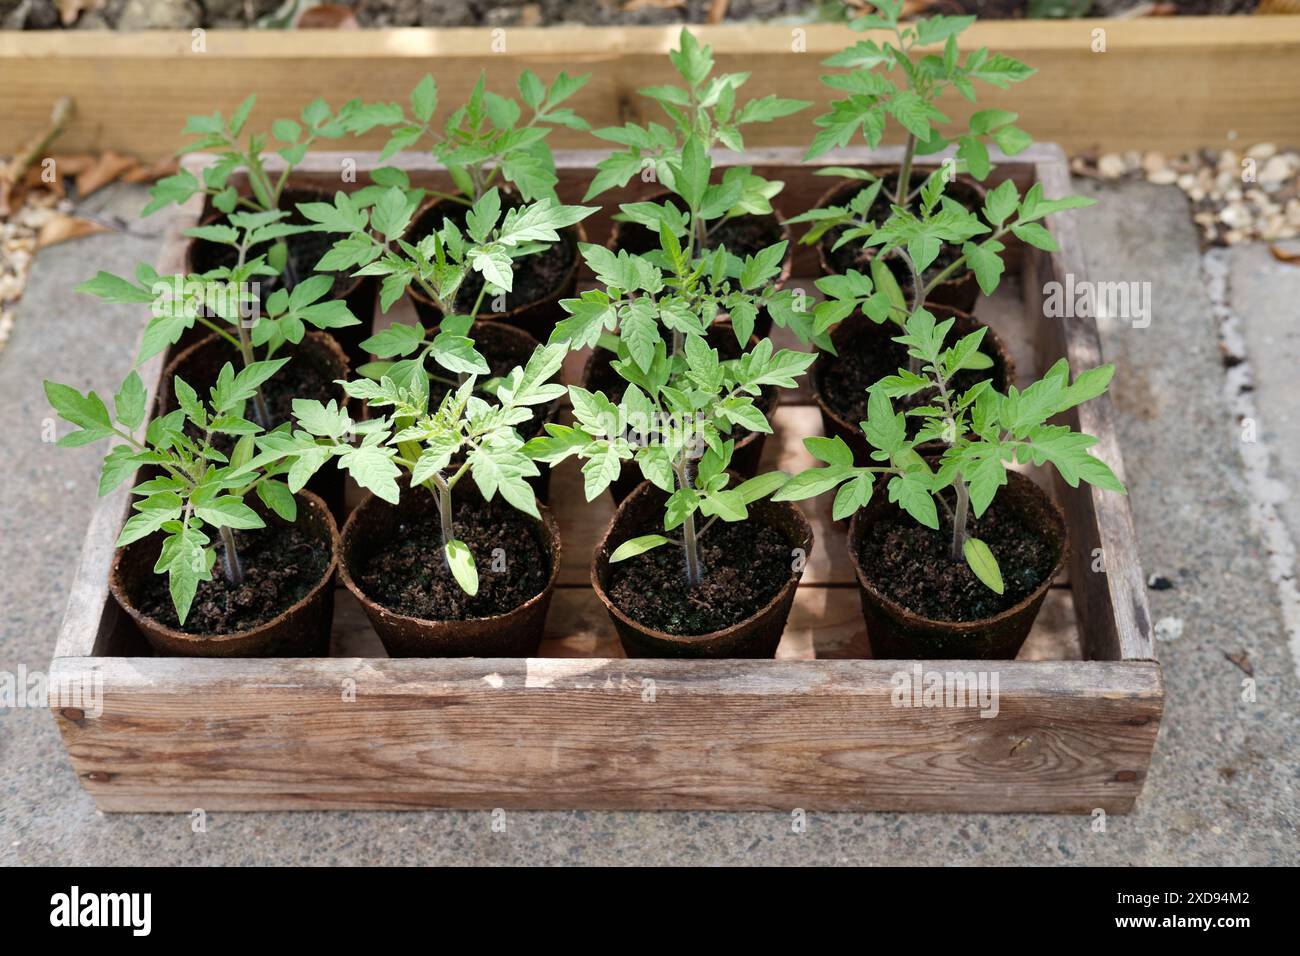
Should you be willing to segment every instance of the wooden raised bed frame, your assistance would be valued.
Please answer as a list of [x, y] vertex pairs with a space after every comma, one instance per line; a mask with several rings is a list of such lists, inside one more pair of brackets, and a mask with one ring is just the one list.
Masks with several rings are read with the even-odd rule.
[[[526, 659], [388, 659], [357, 605], [340, 589], [331, 658], [206, 660], [153, 657], [106, 591], [114, 539], [128, 510], [128, 485], [103, 500], [93, 516], [52, 666], [52, 681], [103, 680], [103, 713], [95, 719], [69, 708], [54, 712], [74, 767], [99, 808], [111, 811], [451, 808], [728, 809], [1127, 812], [1144, 785], [1164, 699], [1127, 498], [1057, 483], [1054, 492], [1066, 508], [1074, 550], [1066, 581], [1053, 588], [1020, 660], [1001, 662], [925, 662], [926, 670], [998, 673], [1000, 714], [988, 720], [973, 708], [894, 708], [891, 679], [915, 662], [866, 659], [857, 591], [826, 501], [807, 502], [817, 541], [776, 661], [623, 660], [611, 626], [588, 585], [587, 562], [611, 511], [607, 498], [585, 505], [575, 467], [557, 469], [550, 495], [564, 534], [564, 560], [541, 657]], [[1005, 287], [975, 310], [1009, 342], [1026, 377], [1064, 353], [1076, 372], [1102, 361], [1094, 321], [1041, 319], [1043, 281], [1087, 275], [1070, 213], [1049, 218], [1060, 253], [1015, 247]], [[798, 391], [782, 402], [767, 463], [790, 470], [809, 463], [800, 438], [821, 431], [816, 408]], [[779, 201], [789, 215], [808, 206], [827, 185], [788, 148], [751, 153], [749, 163], [788, 183]], [[1040, 182], [1052, 198], [1070, 189], [1064, 158], [1056, 147], [1039, 146], [1001, 165], [993, 176]], [[1110, 402], [1105, 396], [1070, 412], [1071, 424], [1102, 439], [1095, 450], [1122, 477]], [[159, 267], [165, 275], [181, 266], [181, 231], [201, 213], [197, 199], [173, 216]], [[561, 196], [580, 198], [596, 154], [560, 153]], [[818, 161], [831, 165], [898, 162], [898, 150], [848, 149]], [[302, 177], [328, 189], [338, 182], [339, 155], [310, 156]], [[444, 182], [424, 156], [400, 156], [416, 183]], [[794, 274], [812, 276], [813, 256], [802, 246]], [[587, 222], [593, 240], [608, 234], [608, 213]], [[645, 185], [602, 197], [610, 210]], [[156, 386], [161, 360], [142, 370], [149, 386]], [[1105, 571], [1092, 572], [1094, 555], [1103, 555]], [[812, 291], [808, 277], [791, 283]]]
[[[166, 156], [186, 142], [180, 132], [188, 116], [220, 109], [228, 116], [251, 91], [260, 93], [254, 127], [265, 129], [273, 117], [296, 116], [306, 101], [322, 94], [335, 108], [352, 97], [403, 102], [425, 72], [436, 75], [441, 91], [439, 120], [466, 97], [483, 68], [491, 90], [513, 94], [518, 71], [528, 67], [549, 81], [559, 70], [595, 75], [570, 104], [597, 128], [660, 115], [658, 107], [635, 92], [651, 84], [678, 82], [665, 53], [676, 45], [679, 25], [632, 27], [458, 28], [345, 31], [207, 31], [199, 38], [189, 32], [0, 31], [0, 88], [10, 93], [0, 114], [0, 154], [13, 151], [47, 127], [50, 110], [60, 96], [74, 97], [78, 115], [55, 146], [60, 154], [111, 149], [150, 159]], [[1206, 147], [1242, 147], [1259, 141], [1294, 145], [1300, 92], [1294, 73], [1300, 54], [1300, 16], [1224, 16], [1115, 19], [980, 21], [961, 36], [963, 50], [984, 46], [1015, 56], [1040, 71], [1030, 81], [1005, 91], [981, 85], [978, 107], [953, 94], [939, 104], [956, 121], [977, 108], [999, 107], [1020, 113], [1019, 124], [1037, 140], [1057, 142], [1072, 154], [1083, 151], [1158, 150], [1171, 153]], [[691, 26], [700, 41], [713, 45], [720, 70], [753, 72], [745, 95], [774, 94], [817, 101], [819, 108], [747, 130], [747, 146], [773, 146], [807, 141], [811, 121], [836, 93], [818, 82], [825, 58], [863, 37], [842, 24], [731, 24]], [[552, 138], [556, 147], [587, 148], [596, 144], [589, 135], [559, 128]], [[384, 139], [376, 131], [361, 145], [378, 150]], [[1098, 30], [1105, 32], [1105, 53], [1093, 49]]]

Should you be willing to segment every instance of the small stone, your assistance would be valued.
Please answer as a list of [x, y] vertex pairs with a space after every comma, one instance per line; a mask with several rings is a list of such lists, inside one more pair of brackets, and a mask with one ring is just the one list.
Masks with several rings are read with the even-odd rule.
[[1184, 622], [1180, 617], [1168, 616], [1160, 619], [1155, 623], [1154, 632], [1156, 640], [1163, 642], [1171, 642], [1180, 638], [1184, 630]]
[[1153, 184], [1160, 185], [1170, 185], [1176, 183], [1179, 177], [1176, 172], [1172, 169], [1166, 167], [1148, 171], [1147, 181]]
[[1161, 591], [1173, 589], [1175, 585], [1166, 577], [1157, 573], [1153, 573], [1149, 575], [1147, 585], [1152, 590]]
[[1124, 175], [1126, 168], [1123, 158], [1117, 154], [1107, 153], [1100, 157], [1097, 164], [1098, 173], [1103, 179], [1117, 179]]
[[1164, 170], [1168, 164], [1162, 153], [1151, 151], [1144, 154], [1141, 161], [1141, 166], [1144, 171], [1149, 174]]
[[1239, 204], [1233, 204], [1224, 207], [1218, 214], [1219, 221], [1232, 228], [1242, 228], [1248, 226], [1252, 220], [1250, 213], [1245, 207]]
[[1253, 159], [1260, 161], [1266, 160], [1273, 156], [1277, 151], [1276, 145], [1271, 143], [1260, 143], [1250, 147], [1246, 151], [1246, 156]]
[[115, 26], [120, 30], [170, 29], [189, 29], [199, 25], [202, 17], [202, 11], [194, 0], [126, 0]]
[[1276, 155], [1268, 159], [1257, 174], [1257, 179], [1262, 184], [1280, 184], [1292, 176], [1293, 172], [1291, 165], [1285, 156]]
[[1195, 188], [1196, 182], [1196, 178], [1190, 173], [1183, 173], [1177, 177], [1177, 185], [1185, 192], [1189, 193]]

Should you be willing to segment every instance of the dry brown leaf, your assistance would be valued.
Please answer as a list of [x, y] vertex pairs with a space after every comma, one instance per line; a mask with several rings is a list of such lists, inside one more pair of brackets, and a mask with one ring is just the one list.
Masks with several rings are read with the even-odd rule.
[[37, 249], [99, 233], [110, 231], [108, 227], [100, 223], [66, 214], [59, 213], [44, 224], [37, 235]]
[[1290, 264], [1300, 264], [1300, 250], [1296, 249], [1286, 249], [1279, 245], [1275, 244], [1270, 246], [1270, 252], [1277, 261]]
[[139, 162], [135, 158], [109, 151], [101, 155], [95, 164], [81, 172], [76, 178], [78, 196], [84, 198], [106, 185], [115, 181], [124, 174], [138, 166]]
[[1232, 663], [1249, 676], [1254, 676], [1253, 664], [1250, 659], [1248, 654], [1244, 649], [1239, 651], [1235, 654], [1231, 654], [1225, 651], [1223, 653], [1225, 658]]
[[139, 165], [125, 173], [121, 178], [121, 182], [133, 184], [153, 182], [163, 177], [175, 174], [178, 169], [178, 160], [174, 157], [168, 157], [149, 165]]
[[335, 29], [354, 30], [359, 29], [359, 24], [352, 10], [348, 7], [341, 4], [331, 4], [327, 3], [302, 10], [295, 25], [299, 29]]
[[65, 26], [71, 26], [77, 20], [81, 13], [87, 10], [102, 10], [107, 0], [56, 0], [61, 22]]

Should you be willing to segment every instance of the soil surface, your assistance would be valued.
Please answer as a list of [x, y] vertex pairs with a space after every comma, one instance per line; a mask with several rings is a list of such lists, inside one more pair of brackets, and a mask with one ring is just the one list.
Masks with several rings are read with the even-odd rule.
[[[345, 397], [341, 388], [334, 383], [334, 377], [347, 377], [347, 370], [328, 370], [320, 363], [299, 353], [292, 355], [288, 364], [262, 386], [261, 390], [272, 419], [269, 429], [292, 420], [292, 402], [298, 398], [328, 402], [332, 400], [342, 401]], [[181, 367], [178, 374], [205, 399], [216, 379], [193, 375]], [[212, 445], [221, 453], [229, 454], [237, 441], [237, 436], [218, 434], [212, 437]], [[251, 401], [245, 404], [244, 415], [248, 420], [256, 421], [255, 403]], [[237, 354], [232, 347], [230, 358], [236, 369], [242, 367]], [[196, 437], [194, 426], [186, 422], [186, 432]]]
[[[845, 227], [836, 227], [825, 234], [818, 244], [836, 274], [843, 274], [852, 269], [864, 274], [869, 274], [871, 259], [879, 247], [864, 247], [860, 241], [852, 241], [834, 250], [833, 245], [845, 231]], [[865, 218], [879, 225], [891, 214], [892, 195], [897, 187], [897, 173], [892, 173], [882, 177], [885, 183]], [[961, 257], [960, 247], [943, 242], [937, 257], [925, 272], [931, 278]], [[910, 271], [900, 257], [891, 255], [886, 258], [890, 269], [909, 301], [912, 293], [912, 280]], [[835, 198], [835, 205], [847, 205], [861, 190], [847, 191]], [[920, 185], [924, 177], [913, 173], [911, 189]], [[919, 214], [919, 196], [907, 206], [913, 212]], [[961, 269], [948, 278], [960, 278], [967, 270]], [[953, 197], [961, 201], [965, 198], [964, 193]], [[979, 207], [966, 206], [977, 213]]]
[[[890, 338], [863, 335], [854, 339], [845, 347], [839, 348], [839, 357], [827, 355], [826, 366], [820, 377], [820, 394], [829, 407], [845, 420], [855, 424], [866, 419], [868, 407], [867, 388], [886, 376], [895, 374], [909, 362], [906, 347]], [[949, 387], [960, 394], [985, 378], [992, 377], [994, 386], [1001, 390], [1005, 388], [1002, 370], [996, 366], [986, 370], [963, 370], [953, 378]], [[930, 404], [938, 389], [926, 389], [912, 396], [892, 400], [896, 411], [904, 411]], [[921, 426], [923, 420], [915, 415], [907, 418], [908, 436], [914, 436]], [[981, 352], [997, 361], [992, 348], [982, 341]]]
[[[615, 605], [640, 624], [674, 635], [702, 635], [737, 624], [758, 612], [781, 590], [791, 576], [791, 547], [777, 530], [753, 521], [715, 524], [699, 541], [704, 578], [694, 589], [687, 585], [683, 550], [669, 544], [611, 566], [607, 592]], [[635, 534], [662, 533], [661, 524], [637, 530]]]
[[906, 514], [893, 509], [866, 532], [859, 553], [863, 569], [876, 588], [908, 610], [931, 620], [972, 621], [991, 617], [1017, 604], [1035, 590], [1054, 569], [1057, 555], [1050, 542], [1035, 529], [1024, 525], [1001, 498], [996, 498], [981, 518], [968, 521], [969, 535], [985, 541], [998, 561], [1006, 591], [1000, 596], [979, 581], [964, 560], [950, 560], [951, 522], [941, 508], [939, 531], [921, 526]]
[[307, 595], [320, 580], [330, 560], [328, 548], [297, 526], [270, 523], [264, 528], [234, 532], [236, 547], [245, 577], [241, 585], [234, 587], [224, 578], [220, 543], [212, 580], [200, 583], [185, 624], [179, 624], [169, 591], [167, 575], [148, 575], [136, 600], [138, 609], [158, 622], [189, 634], [202, 635], [228, 634], [251, 628], [269, 621]]
[[[578, 254], [577, 244], [571, 229], [559, 230], [560, 240], [541, 252], [512, 261], [512, 289], [505, 297], [505, 312], [542, 302], [560, 291], [566, 282]], [[446, 201], [428, 208], [413, 224], [408, 240], [414, 245], [443, 225], [448, 218], [463, 230], [468, 207], [456, 202]], [[467, 314], [472, 310], [483, 284], [482, 275], [476, 271], [470, 273], [462, 283], [456, 298], [456, 308]], [[481, 316], [495, 313], [490, 300], [486, 296], [477, 314]], [[502, 210], [519, 207], [519, 201], [508, 196], [502, 196]]]
[[[279, 277], [259, 277], [253, 281], [260, 282], [260, 297], [263, 301], [281, 286], [292, 289], [303, 279], [315, 274], [316, 265], [336, 241], [337, 237], [327, 233], [309, 232], [289, 236], [285, 239], [288, 255], [285, 273]], [[194, 272], [200, 274], [222, 267], [234, 267], [238, 260], [237, 252], [229, 246], [201, 239], [195, 240], [191, 258]], [[331, 293], [332, 297], [340, 297], [349, 292], [357, 280], [345, 272], [335, 272]], [[249, 258], [269, 252], [269, 242], [251, 247]], [[294, 196], [291, 201], [311, 201], [311, 197]], [[301, 224], [302, 220], [295, 215], [290, 221]], [[220, 219], [213, 224], [224, 224], [226, 220]]]
[[[743, 259], [781, 241], [784, 237], [779, 221], [775, 215], [755, 216], [746, 215], [720, 223], [708, 237], [705, 244], [710, 251], [723, 246], [732, 254]], [[641, 255], [660, 248], [660, 236], [638, 223], [622, 222], [619, 226], [619, 240], [615, 250], [624, 250], [632, 254]], [[654, 200], [661, 203], [667, 198], [683, 209], [685, 204], [676, 195], [668, 197], [660, 197]]]
[[[550, 558], [536, 523], [498, 498], [489, 504], [475, 501], [455, 503], [454, 533], [469, 546], [475, 558], [479, 576], [479, 592], [471, 598], [458, 585], [447, 568], [442, 551], [439, 522], [431, 501], [427, 510], [411, 514], [397, 526], [396, 533], [369, 557], [355, 573], [356, 582], [371, 599], [396, 613], [428, 620], [459, 620], [492, 616], [508, 612], [543, 591], [551, 574]], [[505, 551], [505, 571], [493, 571], [493, 549]]]

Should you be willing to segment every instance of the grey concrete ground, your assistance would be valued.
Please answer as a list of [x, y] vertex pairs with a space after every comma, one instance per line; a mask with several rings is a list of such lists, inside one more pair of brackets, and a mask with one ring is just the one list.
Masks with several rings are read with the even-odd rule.
[[[785, 814], [667, 813], [516, 813], [494, 834], [487, 813], [390, 813], [212, 814], [205, 834], [193, 834], [187, 816], [99, 815], [74, 778], [49, 713], [18, 708], [0, 716], [0, 862], [88, 864], [357, 863], [917, 863], [1294, 864], [1297, 860], [1297, 677], [1257, 502], [1242, 454], [1242, 435], [1184, 198], [1174, 189], [1136, 183], [1107, 189], [1081, 183], [1102, 202], [1080, 217], [1094, 279], [1151, 281], [1155, 312], [1147, 330], [1111, 322], [1105, 330], [1108, 356], [1121, 366], [1114, 389], [1144, 566], [1167, 577], [1174, 588], [1151, 593], [1153, 617], [1182, 619], [1182, 636], [1160, 645], [1169, 699], [1150, 778], [1135, 814], [1110, 819], [1105, 833], [1093, 832], [1088, 817], [812, 814], [805, 833], [794, 834]], [[0, 356], [0, 474], [5, 476], [0, 504], [0, 670], [46, 666], [92, 500], [97, 460], [93, 450], [63, 451], [41, 442], [41, 423], [49, 414], [38, 384], [47, 375], [109, 393], [126, 369], [137, 330], [123, 310], [96, 308], [70, 292], [71, 284], [97, 267], [125, 269], [137, 256], [152, 257], [152, 240], [101, 236], [41, 253], [10, 344]], [[1273, 268], [1258, 249], [1234, 252], [1228, 296], [1246, 332], [1248, 364], [1262, 443], [1252, 450], [1296, 493], [1297, 269]], [[1254, 669], [1257, 702], [1242, 700], [1244, 672], [1227, 655]], [[139, 201], [129, 193], [116, 201], [123, 208]]]

